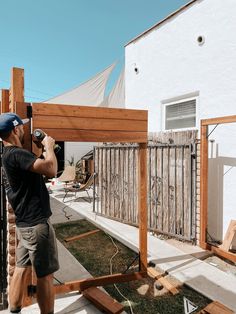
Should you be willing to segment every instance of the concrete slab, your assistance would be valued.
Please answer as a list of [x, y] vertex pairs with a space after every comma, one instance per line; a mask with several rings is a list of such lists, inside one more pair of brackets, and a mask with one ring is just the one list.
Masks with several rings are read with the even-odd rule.
[[[163, 240], [161, 240], [149, 233], [148, 236], [148, 260], [153, 262], [159, 267], [190, 287], [213, 300], [217, 300], [236, 312], [236, 276], [224, 272], [204, 262], [197, 258], [198, 254], [202, 255], [202, 250], [198, 250], [194, 249], [193, 252], [187, 253]], [[139, 237], [139, 233], [136, 227], [131, 226], [99, 216], [92, 212], [92, 205], [86, 202], [81, 203], [71, 201], [68, 205], [76, 211], [80, 215], [87, 219], [95, 225], [111, 235], [138, 253]]]

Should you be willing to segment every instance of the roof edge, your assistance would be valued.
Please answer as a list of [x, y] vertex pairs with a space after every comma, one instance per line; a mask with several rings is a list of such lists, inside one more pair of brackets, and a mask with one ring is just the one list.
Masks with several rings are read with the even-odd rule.
[[180, 12], [184, 10], [190, 6], [194, 3], [200, 0], [192, 0], [186, 4], [170, 14], [166, 17], [142, 33], [131, 40], [123, 47], [125, 47], [134, 42], [140, 38], [144, 35], [148, 33], [171, 18], [176, 15]]

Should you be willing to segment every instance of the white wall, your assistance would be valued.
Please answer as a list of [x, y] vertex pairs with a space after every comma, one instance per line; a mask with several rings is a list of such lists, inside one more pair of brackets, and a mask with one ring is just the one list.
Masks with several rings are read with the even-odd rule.
[[65, 164], [68, 164], [68, 161], [71, 161], [71, 159], [73, 156], [75, 164], [78, 160], [80, 160], [82, 156], [83, 156], [91, 150], [92, 150], [96, 143], [88, 142], [65, 142]]
[[[173, 100], [189, 96], [198, 96], [198, 128], [200, 119], [228, 115], [236, 115], [236, 0], [199, 0], [194, 4], [176, 15], [145, 35], [126, 46], [125, 53], [126, 64], [125, 68], [126, 84], [126, 108], [149, 109], [149, 132], [155, 132], [163, 130], [163, 123], [162, 119], [164, 103], [169, 100]], [[236, 176], [236, 168], [232, 169], [224, 175], [229, 168], [228, 163], [236, 163], [236, 123], [227, 127], [219, 126], [209, 137], [215, 141], [212, 145], [212, 152], [209, 169], [209, 188], [209, 232], [221, 240], [231, 219], [236, 219]], [[204, 36], [206, 42], [200, 46], [197, 41], [198, 36]], [[138, 67], [139, 73], [135, 74], [134, 67]]]

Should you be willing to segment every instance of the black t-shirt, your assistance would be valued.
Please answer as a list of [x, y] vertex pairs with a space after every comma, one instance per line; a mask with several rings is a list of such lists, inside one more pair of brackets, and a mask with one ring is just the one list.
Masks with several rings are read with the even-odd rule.
[[16, 226], [23, 227], [33, 226], [46, 220], [52, 213], [50, 208], [49, 195], [42, 175], [29, 171], [29, 169], [37, 158], [35, 155], [24, 149], [16, 146], [7, 146], [3, 148], [2, 162], [9, 186], [6, 189], [8, 199], [15, 213], [16, 219]]

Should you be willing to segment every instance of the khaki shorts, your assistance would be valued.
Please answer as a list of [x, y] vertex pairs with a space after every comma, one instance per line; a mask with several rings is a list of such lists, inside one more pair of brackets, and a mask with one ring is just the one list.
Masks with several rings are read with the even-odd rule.
[[19, 242], [16, 251], [16, 266], [21, 267], [26, 267], [31, 265], [34, 267], [37, 277], [43, 277], [53, 273], [59, 269], [58, 256], [56, 239], [54, 230], [50, 222], [48, 221], [45, 223], [39, 224], [35, 226], [22, 228], [16, 227], [16, 231]]

